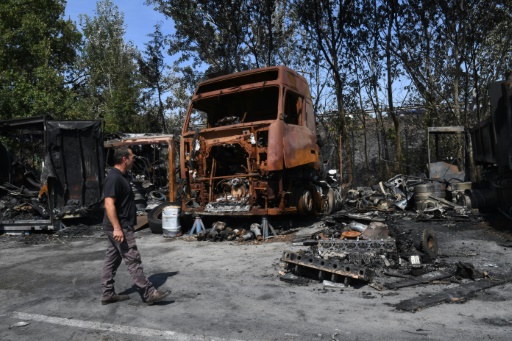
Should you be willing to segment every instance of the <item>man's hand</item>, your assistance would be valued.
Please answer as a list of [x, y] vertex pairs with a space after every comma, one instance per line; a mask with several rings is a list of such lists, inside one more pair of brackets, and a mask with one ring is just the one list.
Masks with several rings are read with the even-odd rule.
[[119, 243], [122, 243], [124, 240], [124, 234], [122, 230], [117, 216], [117, 212], [115, 206], [115, 200], [117, 200], [113, 197], [107, 197], [104, 199], [104, 203], [108, 219], [109, 219], [114, 229], [113, 234], [114, 239]]
[[123, 229], [114, 229], [113, 236], [115, 240], [119, 243], [122, 243], [124, 240], [124, 234], [122, 230]]

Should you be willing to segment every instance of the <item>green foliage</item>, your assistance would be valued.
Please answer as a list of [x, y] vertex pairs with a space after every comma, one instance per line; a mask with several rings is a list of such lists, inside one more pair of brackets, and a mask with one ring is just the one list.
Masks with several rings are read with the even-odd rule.
[[143, 108], [147, 121], [152, 123], [147, 128], [147, 132], [166, 132], [165, 110], [167, 109], [162, 97], [168, 92], [171, 86], [171, 79], [167, 74], [168, 68], [164, 62], [165, 38], [161, 31], [161, 25], [159, 22], [155, 27], [154, 33], [150, 34], [151, 40], [145, 44], [146, 48], [142, 55], [138, 56], [137, 61], [143, 86]]
[[67, 86], [66, 77], [76, 56], [76, 48], [80, 41], [81, 36], [72, 22], [64, 19], [64, 12], [65, 0], [40, 0], [36, 1], [22, 0], [5, 0], [0, 3], [0, 116], [5, 119], [44, 115], [49, 114], [56, 118], [63, 118], [72, 103], [71, 91]]
[[174, 65], [172, 71], [172, 86], [170, 90], [170, 94], [166, 99], [166, 106], [170, 111], [170, 116], [168, 122], [168, 132], [175, 135], [180, 135], [181, 133], [187, 110], [191, 95], [192, 95], [199, 80], [199, 76], [197, 72], [189, 66], [181, 67]]
[[97, 3], [96, 16], [92, 17], [85, 15], [81, 17], [81, 24], [85, 40], [80, 52], [80, 59], [78, 65], [80, 73], [77, 78], [80, 79], [75, 86], [77, 98], [75, 109], [75, 115], [84, 119], [105, 119], [105, 128], [107, 132], [121, 131], [126, 132], [138, 132], [137, 118], [140, 96], [140, 82], [135, 61], [137, 52], [131, 43], [124, 43], [124, 16], [110, 0], [104, 0]]
[[293, 44], [296, 36], [297, 23], [293, 18], [290, 6], [291, 0], [148, 0], [147, 3], [154, 5], [156, 9], [173, 20], [175, 27], [175, 32], [170, 39], [169, 54], [180, 56], [180, 61], [187, 61], [192, 60], [192, 66], [195, 67], [204, 63], [208, 68], [206, 73], [212, 76], [231, 73], [253, 68], [273, 65], [288, 64], [293, 60], [297, 50], [297, 45]]

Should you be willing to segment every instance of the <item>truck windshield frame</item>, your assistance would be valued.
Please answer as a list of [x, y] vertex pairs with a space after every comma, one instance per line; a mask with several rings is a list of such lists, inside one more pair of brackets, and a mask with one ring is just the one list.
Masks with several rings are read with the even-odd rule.
[[196, 129], [215, 128], [223, 126], [229, 126], [238, 124], [277, 120], [278, 116], [279, 100], [279, 86], [266, 86], [237, 91], [233, 91], [219, 94], [215, 96], [202, 97], [193, 102], [189, 116], [187, 131], [193, 131]]

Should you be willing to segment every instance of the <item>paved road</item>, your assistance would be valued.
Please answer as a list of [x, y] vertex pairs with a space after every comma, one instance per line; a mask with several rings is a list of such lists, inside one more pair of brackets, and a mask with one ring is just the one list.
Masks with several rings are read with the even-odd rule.
[[[47, 244], [22, 246], [3, 235], [0, 253], [0, 340], [145, 340], [149, 339], [192, 340], [374, 340], [378, 338], [384, 340], [479, 340], [484, 339], [509, 340], [512, 334], [511, 283], [481, 292], [465, 303], [443, 304], [414, 313], [398, 311], [391, 305], [420, 294], [433, 294], [458, 284], [445, 284], [406, 288], [395, 291], [378, 291], [367, 286], [325, 290], [321, 283], [313, 282], [306, 286], [295, 286], [279, 281], [280, 260], [283, 250], [296, 248], [285, 242], [263, 243], [259, 245], [230, 242], [217, 243], [167, 239], [144, 230], [138, 233], [138, 242], [146, 272], [155, 285], [173, 291], [168, 301], [147, 307], [133, 288], [125, 266], [121, 266], [117, 276], [116, 289], [132, 296], [129, 301], [104, 306], [100, 304], [100, 274], [105, 245], [104, 238], [61, 238]], [[441, 260], [453, 262], [460, 261], [471, 262], [482, 270], [497, 274], [511, 269], [512, 262], [511, 249], [499, 245], [509, 233], [486, 222], [473, 224], [438, 222], [426, 224], [437, 230], [441, 241]]]

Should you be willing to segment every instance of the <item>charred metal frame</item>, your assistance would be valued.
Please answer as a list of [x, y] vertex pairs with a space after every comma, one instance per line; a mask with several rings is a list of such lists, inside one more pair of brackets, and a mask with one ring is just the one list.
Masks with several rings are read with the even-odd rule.
[[[102, 147], [103, 138], [100, 121], [61, 121], [53, 120], [48, 116], [26, 118], [0, 121], [0, 135], [19, 141], [36, 138], [39, 143], [33, 142], [41, 153], [37, 161], [33, 159], [31, 165], [34, 171], [40, 172], [40, 179], [23, 179], [33, 186], [32, 191], [17, 194], [19, 184], [13, 185], [12, 173], [9, 153], [4, 147], [2, 158], [7, 158], [1, 176], [3, 181], [2, 188], [6, 197], [10, 197], [18, 203], [19, 207], [31, 207], [37, 212], [32, 219], [22, 218], [15, 216], [6, 217], [6, 210], [2, 211], [0, 228], [4, 231], [57, 230], [61, 225], [61, 219], [82, 216], [101, 201], [101, 190], [104, 174]], [[22, 184], [20, 189], [25, 188]]]
[[[467, 156], [467, 146], [465, 132], [465, 128], [462, 126], [448, 126], [444, 127], [428, 127], [427, 132], [428, 159], [429, 175], [430, 178], [443, 178], [445, 174], [439, 174], [438, 170], [440, 169], [439, 165], [432, 163], [431, 159], [430, 136], [434, 135], [435, 153], [436, 161], [440, 161], [439, 152], [439, 135], [447, 135], [454, 134], [462, 135], [463, 147], [463, 154], [464, 159], [462, 163], [465, 169], [469, 169], [466, 164]], [[443, 170], [441, 166], [442, 172], [446, 172], [457, 173], [458, 168], [447, 163]]]
[[[314, 214], [334, 205], [327, 201], [335, 197], [331, 188], [322, 178], [322, 163], [316, 139], [315, 119], [309, 88], [305, 79], [294, 71], [283, 66], [246, 71], [215, 78], [199, 84], [189, 106], [180, 141], [180, 159], [181, 177], [184, 182], [182, 201], [182, 211], [186, 214], [213, 215], [274, 215], [286, 213]], [[202, 126], [192, 129], [196, 119], [201, 119]], [[197, 117], [199, 110], [207, 117]]]
[[175, 165], [175, 144], [173, 135], [158, 135], [154, 136], [134, 137], [127, 138], [110, 140], [104, 142], [104, 148], [112, 148], [124, 146], [128, 147], [138, 145], [157, 145], [164, 144], [168, 146], [168, 160], [169, 170], [168, 175], [169, 197], [169, 201], [172, 202], [176, 200], [175, 186], [176, 180], [175, 171], [174, 173]]

